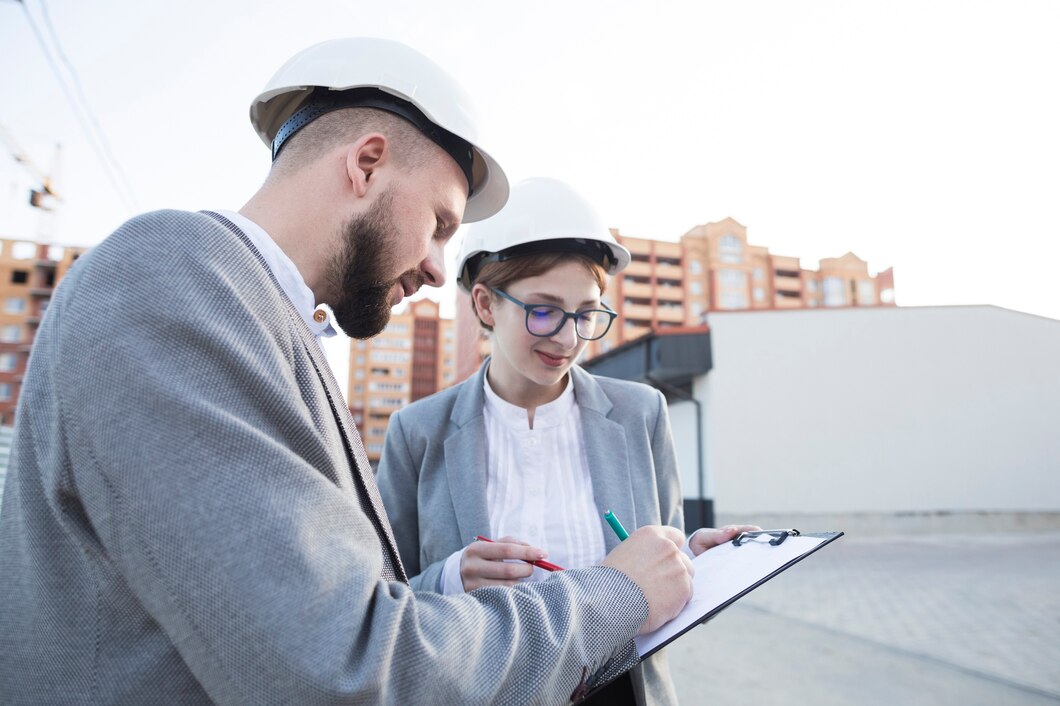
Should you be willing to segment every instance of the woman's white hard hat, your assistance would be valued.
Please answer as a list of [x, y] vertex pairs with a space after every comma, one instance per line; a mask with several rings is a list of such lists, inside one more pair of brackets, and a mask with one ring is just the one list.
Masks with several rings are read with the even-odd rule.
[[461, 244], [457, 267], [458, 284], [464, 290], [470, 292], [479, 269], [486, 262], [504, 260], [526, 254], [542, 252], [567, 252], [585, 254], [599, 262], [611, 276], [621, 271], [630, 263], [630, 252], [617, 241], [592, 205], [572, 187], [558, 179], [538, 177], [521, 181], [513, 187], [507, 204], [498, 214], [468, 229]]
[[462, 221], [471, 223], [493, 215], [505, 204], [508, 194], [508, 182], [500, 166], [482, 147], [479, 122], [470, 97], [452, 77], [428, 57], [399, 42], [376, 38], [360, 37], [331, 40], [312, 46], [297, 54], [281, 67], [251, 104], [250, 116], [253, 127], [265, 144], [271, 146], [275, 159], [286, 140], [304, 125], [332, 109], [361, 106], [380, 108], [400, 115], [411, 122], [452, 156], [468, 178], [470, 194]]

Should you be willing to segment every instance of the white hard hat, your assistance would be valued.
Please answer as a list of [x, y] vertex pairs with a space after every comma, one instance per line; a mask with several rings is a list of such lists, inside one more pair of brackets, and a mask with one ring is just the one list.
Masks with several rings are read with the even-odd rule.
[[426, 56], [401, 43], [383, 39], [362, 37], [331, 40], [303, 50], [281, 67], [251, 104], [250, 119], [256, 131], [265, 144], [272, 147], [274, 160], [287, 139], [303, 126], [331, 110], [348, 107], [371, 107], [386, 110], [405, 118], [452, 156], [468, 179], [470, 195], [465, 209], [464, 222], [475, 222], [496, 213], [505, 203], [508, 193], [507, 179], [497, 162], [481, 148], [478, 119], [470, 98], [452, 77]]
[[567, 252], [584, 254], [597, 261], [612, 275], [624, 270], [630, 261], [630, 252], [618, 243], [590, 203], [566, 183], [552, 178], [534, 178], [520, 182], [513, 187], [507, 204], [497, 215], [468, 229], [462, 242], [457, 266], [458, 282], [461, 288], [470, 292], [480, 267], [487, 262], [504, 260], [521, 255], [542, 252]]

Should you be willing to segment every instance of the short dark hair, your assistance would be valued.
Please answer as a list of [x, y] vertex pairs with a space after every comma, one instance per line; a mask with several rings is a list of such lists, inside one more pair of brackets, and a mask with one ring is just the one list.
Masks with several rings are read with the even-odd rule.
[[398, 165], [407, 168], [413, 168], [423, 164], [434, 149], [444, 154], [431, 140], [410, 123], [397, 115], [379, 109], [358, 107], [332, 111], [318, 118], [301, 129], [286, 142], [283, 149], [273, 163], [270, 175], [288, 176], [317, 160], [338, 145], [354, 142], [365, 134], [372, 132], [382, 133], [388, 138], [392, 157]]

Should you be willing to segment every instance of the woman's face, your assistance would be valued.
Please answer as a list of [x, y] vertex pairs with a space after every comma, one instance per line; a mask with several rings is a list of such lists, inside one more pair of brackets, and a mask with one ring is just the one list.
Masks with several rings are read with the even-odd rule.
[[[522, 387], [530, 383], [548, 387], [561, 382], [588, 342], [576, 336], [574, 319], [567, 319], [560, 330], [548, 337], [533, 336], [526, 328], [527, 313], [523, 308], [499, 295], [493, 294], [490, 306], [493, 326], [491, 372], [511, 384]], [[579, 261], [560, 263], [544, 274], [512, 282], [501, 289], [514, 298], [531, 305], [548, 304], [558, 306], [569, 313], [600, 307], [601, 291], [593, 275]]]

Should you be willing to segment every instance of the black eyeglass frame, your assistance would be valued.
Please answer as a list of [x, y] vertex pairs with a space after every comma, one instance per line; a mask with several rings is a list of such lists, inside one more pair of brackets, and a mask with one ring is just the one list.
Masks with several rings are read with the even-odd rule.
[[[492, 291], [524, 309], [525, 315], [524, 324], [528, 333], [536, 337], [548, 338], [558, 333], [565, 325], [568, 319], [574, 319], [574, 330], [577, 337], [583, 340], [589, 341], [598, 340], [608, 333], [618, 314], [605, 303], [601, 302], [602, 309], [588, 309], [576, 312], [568, 312], [556, 305], [550, 304], [528, 304], [519, 300], [500, 289], [491, 286]], [[530, 329], [529, 316], [533, 310], [544, 308], [556, 310], [562, 314], [562, 318], [556, 327], [550, 333], [536, 333]], [[582, 335], [578, 330], [578, 318], [588, 313], [597, 313], [607, 315], [608, 319], [600, 334], [589, 338]]]

